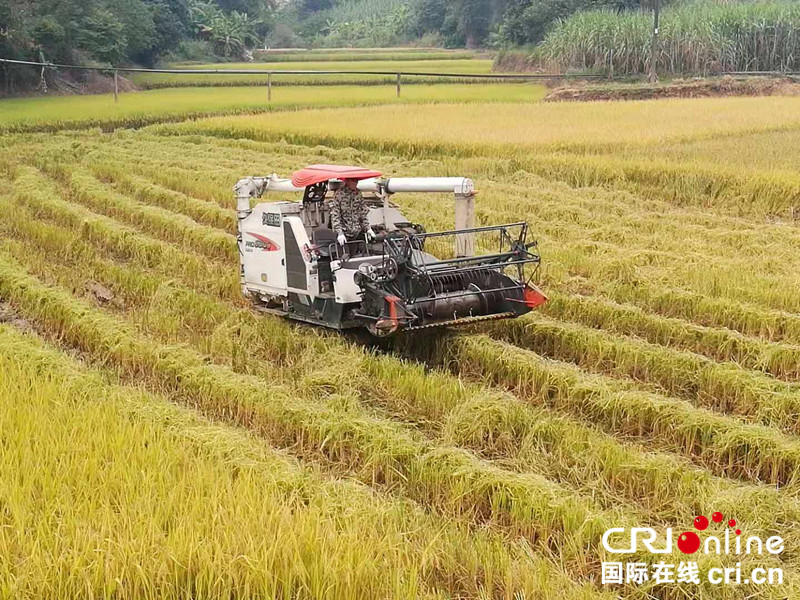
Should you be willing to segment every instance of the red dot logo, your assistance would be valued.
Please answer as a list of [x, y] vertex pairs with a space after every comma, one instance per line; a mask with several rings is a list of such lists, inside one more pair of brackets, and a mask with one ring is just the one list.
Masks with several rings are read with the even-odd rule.
[[693, 554], [700, 548], [700, 540], [697, 534], [693, 532], [684, 532], [679, 537], [677, 543], [678, 549], [685, 554]]
[[741, 535], [741, 531], [740, 529], [736, 529], [735, 531], [736, 535]]
[[700, 515], [702, 516], [697, 516], [694, 520], [694, 527], [699, 530], [704, 530], [708, 527], [709, 523], [708, 519], [704, 516]]
[[724, 518], [722, 513], [720, 512], [714, 512], [712, 516], [712, 518], [713, 522], [717, 523], [721, 523], [723, 519]]
[[728, 521], [728, 525], [731, 527], [735, 527], [736, 525], [736, 520], [732, 519]]

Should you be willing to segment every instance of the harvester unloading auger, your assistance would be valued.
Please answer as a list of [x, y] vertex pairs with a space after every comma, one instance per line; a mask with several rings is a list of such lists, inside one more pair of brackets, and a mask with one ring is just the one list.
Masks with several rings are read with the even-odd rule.
[[[294, 173], [290, 180], [275, 176], [242, 178], [234, 188], [237, 200], [238, 228], [242, 290], [261, 310], [335, 329], [364, 328], [377, 336], [441, 326], [465, 324], [482, 320], [517, 317], [544, 303], [548, 299], [531, 281], [540, 261], [533, 242], [527, 242], [528, 225], [524, 222], [482, 227], [474, 227], [474, 187], [471, 179], [458, 177], [382, 178], [379, 172], [355, 167], [328, 165], [312, 165]], [[377, 236], [373, 240], [363, 239], [340, 245], [331, 226], [325, 198], [346, 179], [356, 179], [369, 207], [368, 219]], [[420, 225], [409, 222], [389, 199], [393, 194], [410, 192], [445, 192], [455, 194], [455, 230], [429, 233]], [[269, 192], [302, 193], [302, 200], [261, 203], [251, 207], [251, 200]]]

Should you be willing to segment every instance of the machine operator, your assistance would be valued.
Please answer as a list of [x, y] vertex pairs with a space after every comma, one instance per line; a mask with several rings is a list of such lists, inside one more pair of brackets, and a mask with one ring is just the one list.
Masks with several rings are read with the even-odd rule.
[[370, 241], [375, 238], [375, 234], [370, 225], [367, 217], [368, 209], [362, 194], [357, 187], [358, 179], [344, 179], [344, 185], [335, 192], [333, 197], [329, 202], [329, 206], [332, 230], [337, 234], [337, 241], [343, 247], [347, 241], [358, 239], [365, 234]]

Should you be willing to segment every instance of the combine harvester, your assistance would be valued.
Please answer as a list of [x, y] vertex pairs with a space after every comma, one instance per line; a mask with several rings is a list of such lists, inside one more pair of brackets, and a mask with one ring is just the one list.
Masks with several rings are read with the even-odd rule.
[[[458, 177], [381, 178], [381, 172], [355, 167], [328, 165], [312, 165], [294, 173], [290, 180], [273, 176], [241, 178], [234, 188], [237, 206], [242, 291], [263, 311], [339, 330], [361, 328], [377, 336], [485, 320], [517, 317], [544, 303], [548, 299], [531, 281], [541, 258], [532, 251], [537, 243], [526, 241], [529, 226], [524, 222], [484, 227], [474, 227], [474, 187], [471, 179]], [[336, 233], [329, 227], [329, 213], [325, 199], [343, 184], [343, 179], [356, 179], [369, 208], [368, 219], [377, 236], [372, 240], [362, 239], [338, 245]], [[427, 234], [422, 226], [409, 222], [390, 200], [394, 193], [441, 192], [455, 194], [455, 230]], [[267, 193], [302, 193], [301, 201], [276, 201], [251, 205], [251, 200]]]

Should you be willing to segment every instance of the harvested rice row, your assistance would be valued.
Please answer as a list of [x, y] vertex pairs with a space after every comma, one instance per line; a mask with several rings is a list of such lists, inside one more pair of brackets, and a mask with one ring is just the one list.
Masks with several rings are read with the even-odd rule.
[[[43, 282], [69, 290], [73, 295], [86, 298], [117, 313], [121, 313], [140, 330], [166, 343], [189, 343], [218, 363], [243, 373], [258, 375], [266, 380], [304, 387], [305, 381], [301, 368], [308, 356], [322, 356], [327, 348], [321, 336], [296, 331], [281, 320], [265, 319], [252, 312], [192, 291], [166, 279], [167, 274], [156, 265], [145, 268], [133, 261], [122, 264], [98, 256], [97, 249], [68, 230], [33, 219], [27, 225], [19, 221], [12, 223], [0, 219], [0, 232], [4, 234], [0, 247]], [[337, 388], [335, 373], [320, 368], [315, 378], [331, 377], [323, 392], [328, 395], [351, 389], [344, 383]], [[15, 208], [18, 214], [27, 215], [24, 207], [10, 204], [0, 197], [0, 209]], [[259, 319], [265, 322], [255, 341], [251, 324]], [[246, 348], [255, 343], [259, 346], [248, 354]], [[304, 390], [311, 394], [315, 387], [309, 384]]]
[[[196, 297], [191, 302], [184, 291], [185, 301], [161, 311], [162, 303], [156, 302], [157, 318], [187, 329], [197, 337], [186, 339], [202, 349], [206, 340], [216, 340], [219, 322], [224, 335], [232, 331], [224, 323], [234, 321], [239, 337], [223, 336], [224, 343], [247, 348], [246, 352], [229, 352], [241, 359], [232, 366], [243, 373], [265, 374], [265, 363], [287, 357], [302, 357], [311, 354], [318, 358], [310, 366], [316, 374], [324, 364], [341, 370], [342, 378], [331, 377], [327, 368], [322, 369], [328, 389], [349, 389], [363, 394], [383, 394], [384, 403], [406, 417], [420, 418], [429, 425], [438, 422], [444, 443], [461, 445], [486, 455], [503, 457], [506, 464], [535, 470], [547, 476], [587, 490], [614, 505], [624, 501], [645, 505], [656, 517], [670, 520], [678, 513], [687, 521], [698, 507], [718, 511], [719, 507], [746, 518], [751, 527], [762, 521], [764, 505], [771, 505], [770, 515], [785, 515], [787, 522], [798, 518], [800, 508], [786, 498], [781, 499], [773, 490], [734, 485], [697, 470], [676, 457], [642, 452], [583, 425], [524, 404], [509, 395], [464, 385], [446, 374], [434, 373], [389, 357], [365, 354], [340, 343], [336, 337], [326, 340], [331, 349], [323, 354], [321, 346], [309, 347], [307, 336], [297, 336], [289, 326], [272, 318], [255, 317], [248, 311], [238, 311], [227, 317], [231, 310]], [[138, 293], [137, 283], [147, 276], [129, 267], [121, 269], [104, 268], [105, 283], [125, 297], [128, 310], [131, 302], [147, 302], [148, 295]], [[47, 246], [65, 247], [74, 252], [78, 241], [59, 236], [57, 227], [36, 221], [20, 233], [26, 241]], [[34, 250], [23, 248], [18, 255], [31, 262]], [[292, 371], [303, 386], [311, 382], [301, 380], [302, 373]], [[274, 371], [270, 381], [279, 381], [280, 373]], [[211, 344], [206, 350], [217, 353], [220, 348]], [[52, 270], [51, 261], [43, 260], [39, 261]], [[90, 250], [75, 257], [91, 256]], [[77, 267], [65, 271], [74, 276]], [[108, 262], [95, 258], [95, 264]]]
[[166, 241], [179, 244], [187, 248], [204, 254], [212, 259], [225, 261], [235, 254], [235, 237], [230, 234], [199, 224], [187, 216], [161, 208], [142, 203], [127, 196], [119, 194], [76, 165], [60, 166], [47, 165], [47, 172], [66, 187], [68, 198], [106, 216], [120, 219], [133, 226], [141, 228]]
[[615, 303], [601, 298], [578, 295], [563, 295], [559, 293], [549, 293], [549, 302], [542, 307], [544, 313], [554, 318], [576, 322], [612, 333], [638, 336], [652, 343], [698, 353], [716, 360], [736, 362], [746, 368], [762, 371], [780, 379], [793, 380], [800, 378], [800, 346], [765, 341], [727, 329], [699, 326], [680, 319], [650, 314], [635, 306]]
[[800, 434], [800, 388], [794, 387], [759, 373], [745, 370], [733, 363], [719, 363], [696, 354], [672, 349], [578, 325], [560, 322], [540, 315], [534, 315], [528, 318], [494, 324], [487, 332], [495, 339], [500, 339], [550, 358], [574, 363], [585, 369], [602, 374], [607, 373], [657, 385], [671, 395], [682, 397], [693, 403], [719, 412], [742, 416], [765, 425]]
[[236, 271], [179, 249], [164, 242], [148, 237], [109, 218], [92, 212], [84, 207], [61, 199], [55, 185], [42, 180], [37, 170], [29, 167], [19, 167], [14, 182], [14, 199], [29, 208], [34, 215], [53, 222], [66, 223], [72, 227], [80, 229], [82, 237], [112, 253], [121, 260], [135, 258], [146, 264], [160, 263], [168, 265], [170, 274], [205, 290], [231, 298], [241, 299], [239, 278]]
[[[758, 471], [750, 475], [750, 467], [740, 471], [739, 476], [748, 476], [765, 479], [769, 481], [773, 480], [775, 476], [766, 476], [760, 472], [764, 467], [764, 462], [759, 459], [755, 461], [759, 466]], [[688, 424], [698, 420], [698, 415], [702, 419], [705, 413], [699, 412], [695, 413], [684, 409], [678, 412], [679, 420], [677, 424], [682, 420]], [[782, 473], [777, 476], [777, 481], [788, 481], [788, 474]], [[688, 448], [684, 450], [691, 454], [695, 454], [699, 451]], [[678, 405], [682, 404], [672, 400], [667, 400], [668, 404]], [[650, 412], [653, 412], [653, 406], [650, 406]], [[684, 445], [678, 444], [679, 449]], [[733, 425], [729, 424], [732, 428], [736, 429]], [[714, 452], [710, 454], [714, 457]], [[659, 404], [655, 402], [654, 406]], [[761, 453], [753, 453], [758, 455]], [[658, 410], [655, 414], [658, 415]]]
[[[469, 405], [463, 408], [475, 410], [476, 409], [486, 414], [492, 414], [494, 419], [498, 416], [496, 412], [498, 408], [504, 407], [505, 402], [498, 405], [491, 402], [484, 402], [488, 399], [482, 397], [475, 397], [475, 400], [470, 407]], [[723, 494], [721, 498], [718, 495], [713, 501], [717, 507], [717, 508], [730, 506], [730, 513], [740, 515], [746, 514], [744, 508], [736, 504], [730, 504], [729, 496]], [[541, 427], [547, 422], [535, 419], [528, 422], [528, 427], [533, 429], [531, 431], [534, 435], [534, 436], [538, 441], [532, 440], [536, 443], [540, 443], [542, 434]], [[752, 520], [748, 521], [750, 530], [753, 531], [760, 531], [761, 526], [762, 527], [772, 528], [772, 522], [762, 524], [762, 519], [756, 520], [754, 517]], [[762, 500], [758, 505], [763, 507], [763, 499], [759, 496], [763, 495], [756, 490], [745, 490], [743, 497]], [[475, 418], [462, 410], [459, 411], [461, 417], [465, 418], [464, 425], [467, 422], [473, 423], [474, 427]], [[781, 506], [782, 509], [787, 509], [791, 512], [789, 516], [798, 514], [798, 508], [787, 505], [785, 506]], [[517, 406], [516, 410], [511, 405], [511, 411], [506, 411], [508, 415], [513, 417], [517, 411], [517, 414], [521, 407]], [[694, 494], [694, 504], [696, 507], [698, 487], [693, 486], [694, 489], [690, 491]], [[109, 331], [113, 334], [114, 330], [109, 327], [108, 322], [104, 321], [103, 327], [104, 331]], [[350, 409], [347, 417], [341, 417], [344, 418], [348, 418], [352, 419], [357, 418], [357, 415]], [[454, 431], [459, 431], [462, 424], [456, 423], [448, 423], [448, 425], [454, 426]], [[617, 519], [622, 519], [624, 513], [620, 513], [618, 509], [615, 512]], [[554, 425], [557, 427], [558, 420], [551, 419], [550, 427]], [[552, 435], [554, 440], [556, 435], [559, 433], [565, 433], [563, 432], [554, 431], [549, 435]], [[651, 470], [650, 472], [651, 476], [656, 475], [652, 467], [656, 465], [651, 465]], [[639, 522], [643, 522], [642, 519], [645, 518], [642, 514], [637, 518]], [[603, 460], [603, 468], [608, 468], [609, 464]], [[687, 473], [683, 473], [682, 476], [683, 481], [686, 482]], [[742, 496], [735, 497], [736, 501], [741, 501]], [[569, 452], [566, 447], [562, 451], [566, 454]], [[501, 523], [505, 523], [501, 516], [501, 518], [497, 520]], [[627, 515], [627, 520], [631, 519], [633, 515]], [[770, 529], [764, 529], [765, 533], [772, 530]], [[792, 565], [787, 565], [788, 568], [793, 569]], [[447, 452], [446, 449], [441, 449], [442, 452]], [[686, 516], [687, 521], [692, 516]], [[674, 510], [674, 506], [670, 508], [672, 512]], [[2, 277], [0, 274], [0, 282], [2, 281]], [[667, 466], [662, 463], [661, 467]], [[574, 445], [575, 441], [573, 438], [572, 442]], [[293, 397], [297, 397], [296, 392]], [[502, 431], [497, 432], [502, 435]], [[460, 469], [464, 467], [456, 466]], [[752, 496], [755, 491], [756, 496]], [[488, 425], [491, 423], [486, 423], [484, 424]], [[608, 458], [607, 454], [604, 458]], [[637, 485], [641, 485], [640, 481]], [[452, 505], [448, 504], [448, 508]], [[688, 515], [692, 514], [690, 511]], [[102, 326], [99, 323], [98, 326]], [[564, 429], [562, 425], [561, 429]], [[375, 477], [373, 473], [372, 477]], [[521, 493], [518, 490], [517, 493]], [[780, 511], [778, 514], [782, 514]], [[473, 514], [473, 518], [476, 518]], [[86, 319], [85, 315], [83, 318]]]
[[800, 441], [770, 428], [744, 423], [732, 417], [716, 414], [693, 406], [687, 402], [630, 388], [606, 377], [586, 375], [570, 364], [544, 359], [529, 351], [480, 335], [458, 335], [450, 338], [435, 349], [435, 355], [438, 360], [447, 362], [462, 375], [472, 377], [511, 389], [521, 397], [565, 412], [599, 425], [605, 430], [620, 436], [631, 436], [647, 441], [664, 450], [683, 453], [716, 474], [781, 485], [795, 485], [800, 475]]
[[[208, 422], [158, 396], [113, 384], [51, 347], [0, 324], [0, 421], [6, 434], [0, 472], [7, 498], [35, 492], [43, 510], [41, 514], [19, 511], [14, 503], [5, 505], [9, 515], [2, 539], [26, 557], [0, 571], [0, 587], [16, 598], [104, 596], [110, 589], [129, 597], [181, 598], [187, 588], [210, 597], [228, 597], [247, 588], [274, 596], [302, 594], [314, 597], [440, 597], [444, 595], [501, 598], [523, 593], [540, 598], [600, 599], [606, 594], [569, 579], [561, 569], [522, 541], [505, 540], [486, 531], [470, 533], [459, 524], [429, 515], [413, 504], [375, 493], [354, 482], [327, 479], [237, 430]], [[60, 490], [89, 489], [92, 494], [61, 494]], [[57, 525], [43, 516], [58, 511]]]
[[5, 258], [0, 264], [0, 293], [25, 317], [36, 322], [51, 335], [137, 380], [145, 380], [206, 413], [254, 430], [276, 445], [342, 465], [363, 480], [403, 490], [409, 497], [446, 513], [501, 524], [517, 534], [531, 538], [537, 545], [559, 552], [579, 574], [587, 575], [602, 552], [597, 547], [600, 534], [612, 525], [629, 522], [619, 511], [599, 511], [592, 503], [569, 492], [539, 476], [510, 473], [479, 460], [463, 451], [430, 445], [395, 423], [363, 415], [349, 407], [327, 407], [298, 396], [290, 390], [210, 364], [199, 354], [186, 348], [162, 345], [134, 333], [117, 320], [93, 309], [60, 289], [47, 287]]
[[131, 173], [131, 169], [124, 169], [120, 164], [102, 163], [95, 163], [90, 166], [94, 175], [106, 183], [113, 182], [126, 195], [146, 204], [154, 204], [172, 212], [185, 214], [199, 223], [206, 226], [224, 230], [233, 235], [236, 233], [236, 218], [234, 209], [224, 209], [217, 204], [195, 198], [152, 183], [142, 177]]
[[[638, 267], [640, 263], [650, 269], [654, 258], [660, 266], [657, 274], [659, 281], [667, 271], [677, 271], [671, 277], [683, 288], [689, 281], [693, 289], [712, 296], [749, 300], [773, 307], [795, 309], [799, 306], [794, 286], [786, 284], [784, 277], [770, 277], [743, 267], [750, 265], [743, 262], [741, 268], [728, 259], [715, 259], [719, 266], [718, 277], [708, 278], [708, 247], [702, 246], [696, 250], [696, 265], [687, 265], [685, 260], [687, 249], [684, 245], [675, 255], [660, 251], [646, 250], [630, 257], [631, 236], [620, 237], [619, 218], [609, 222], [609, 231], [613, 233], [613, 245], [606, 250], [613, 250], [614, 258], [607, 252], [597, 254], [599, 241], [591, 241], [594, 253], [585, 248], [586, 242], [574, 242], [586, 238], [584, 227], [570, 225], [564, 214], [564, 201], [560, 200], [551, 207], [558, 215], [551, 215], [547, 204], [537, 203], [537, 209], [528, 216], [535, 230], [558, 232], [558, 238], [543, 246], [554, 248], [548, 256], [547, 271], [552, 273], [557, 268], [571, 272], [578, 271], [593, 279], [597, 277], [605, 285], [622, 276], [619, 283], [624, 284], [632, 276], [638, 278], [651, 277]], [[493, 217], [489, 216], [485, 207], [480, 209], [481, 218], [488, 221], [503, 220], [518, 216], [519, 207], [518, 188], [511, 194], [494, 194], [492, 184], [488, 184], [486, 193]], [[230, 182], [248, 170], [242, 167], [224, 178], [224, 185], [210, 195], [221, 202], [229, 195]], [[587, 208], [580, 209], [586, 216], [581, 218], [581, 222], [597, 221], [596, 207], [590, 217]], [[422, 213], [430, 214], [429, 208], [424, 201], [420, 207]], [[740, 261], [742, 249], [736, 246], [734, 256]], [[636, 228], [630, 231], [632, 236], [642, 226], [637, 220]], [[191, 179], [186, 171], [178, 180]], [[436, 227], [446, 227], [450, 224], [442, 222]], [[693, 236], [689, 239], [700, 240], [703, 236]], [[570, 264], [579, 258], [581, 264]], [[498, 212], [500, 206], [507, 207]], [[208, 182], [203, 182], [204, 190]]]
[[612, 286], [602, 291], [603, 295], [617, 302], [634, 304], [644, 310], [668, 317], [684, 319], [702, 326], [728, 328], [748, 336], [757, 337], [767, 341], [800, 344], [800, 315], [773, 310], [768, 310], [732, 300], [712, 298], [688, 291], [665, 287], [641, 286]]

